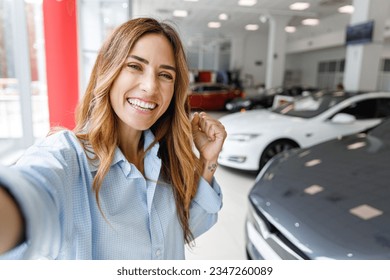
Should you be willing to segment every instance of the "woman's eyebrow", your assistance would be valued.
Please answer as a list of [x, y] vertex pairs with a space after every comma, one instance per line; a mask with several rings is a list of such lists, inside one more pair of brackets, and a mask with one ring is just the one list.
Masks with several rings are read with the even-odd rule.
[[[130, 55], [129, 57], [133, 58], [145, 64], [149, 64], [149, 61], [143, 58], [136, 55]], [[163, 64], [159, 66], [161, 67], [159, 68], [161, 68], [174, 71], [176, 72], [176, 68], [170, 65]]]

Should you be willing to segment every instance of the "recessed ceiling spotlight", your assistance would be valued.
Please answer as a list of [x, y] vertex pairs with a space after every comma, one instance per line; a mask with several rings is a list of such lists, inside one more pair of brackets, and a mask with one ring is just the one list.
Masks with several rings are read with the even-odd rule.
[[308, 8], [309, 8], [310, 4], [306, 2], [297, 2], [292, 4], [288, 7], [292, 10], [304, 10]]
[[219, 15], [219, 19], [222, 20], [228, 20], [229, 17], [228, 14], [224, 13], [222, 13]]
[[174, 10], [173, 12], [173, 16], [178, 17], [187, 17], [188, 15], [188, 11], [186, 10]]
[[245, 26], [245, 29], [251, 31], [253, 31], [258, 30], [259, 26], [260, 25], [254, 24], [249, 24]]
[[350, 5], [346, 5], [346, 6], [339, 7], [338, 10], [339, 13], [343, 13], [352, 14], [354, 11], [354, 6]]
[[269, 18], [265, 15], [260, 15], [259, 20], [261, 21], [259, 22], [266, 23], [268, 19]]
[[256, 4], [257, 2], [257, 0], [239, 0], [238, 3], [238, 5], [243, 6], [252, 6]]
[[296, 27], [294, 26], [286, 26], [285, 29], [285, 31], [289, 33], [293, 33], [296, 32]]
[[221, 23], [219, 22], [209, 22], [208, 25], [209, 28], [220, 28], [221, 27]]
[[314, 26], [319, 24], [319, 20], [314, 18], [310, 18], [302, 20], [302, 24], [305, 25]]

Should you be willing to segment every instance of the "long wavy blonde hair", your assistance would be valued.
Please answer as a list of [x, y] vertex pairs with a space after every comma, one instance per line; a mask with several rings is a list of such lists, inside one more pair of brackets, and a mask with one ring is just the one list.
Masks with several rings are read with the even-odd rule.
[[110, 90], [133, 46], [143, 35], [153, 33], [163, 34], [170, 42], [174, 52], [177, 71], [173, 97], [167, 110], [151, 128], [155, 136], [155, 140], [148, 149], [158, 142], [160, 143], [159, 155], [162, 161], [161, 179], [172, 185], [176, 204], [177, 214], [183, 230], [185, 240], [188, 244], [193, 238], [189, 227], [190, 203], [195, 195], [200, 177], [201, 163], [193, 151], [193, 143], [190, 119], [190, 110], [187, 98], [187, 90], [189, 82], [187, 64], [184, 49], [178, 34], [172, 26], [164, 22], [160, 22], [151, 18], [137, 18], [126, 22], [113, 31], [103, 45], [99, 52], [85, 93], [76, 111], [76, 126], [74, 130], [77, 136], [84, 145], [85, 150], [93, 150], [95, 157], [91, 159], [99, 162], [97, 173], [93, 181], [93, 188], [99, 208], [99, 192], [104, 178], [110, 168], [118, 142], [118, 118], [111, 107], [109, 95]]

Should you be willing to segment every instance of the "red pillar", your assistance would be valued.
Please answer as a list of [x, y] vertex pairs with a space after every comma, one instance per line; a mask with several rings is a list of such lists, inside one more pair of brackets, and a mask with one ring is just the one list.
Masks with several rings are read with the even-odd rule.
[[50, 126], [62, 126], [71, 129], [75, 127], [75, 120], [74, 115], [75, 107], [78, 101], [78, 70], [77, 17], [75, 0], [44, 0], [43, 5], [45, 44], [48, 98]]

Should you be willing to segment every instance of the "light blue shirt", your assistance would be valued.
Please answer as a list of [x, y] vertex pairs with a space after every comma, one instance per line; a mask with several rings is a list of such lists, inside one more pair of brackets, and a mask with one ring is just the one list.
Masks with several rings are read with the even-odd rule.
[[[177, 215], [172, 186], [161, 182], [160, 177], [161, 161], [157, 154], [159, 147], [158, 143], [146, 154], [144, 165], [146, 180], [135, 166], [127, 161], [119, 148], [116, 149], [111, 168], [105, 178], [100, 193], [100, 201], [104, 217], [99, 210], [92, 187], [92, 181], [97, 169], [87, 158], [83, 148], [73, 133], [69, 131], [62, 131], [47, 137], [28, 149], [22, 158], [13, 167], [0, 167], [0, 183], [6, 186], [20, 204], [26, 223], [26, 242], [1, 256], [1, 259], [185, 259], [185, 245], [182, 228]], [[212, 187], [201, 177], [197, 193], [191, 204], [190, 213], [190, 228], [195, 238], [205, 232], [216, 223], [218, 211], [222, 208], [222, 195], [219, 185], [213, 180]], [[151, 131], [145, 131], [145, 148], [153, 141], [154, 137]]]

